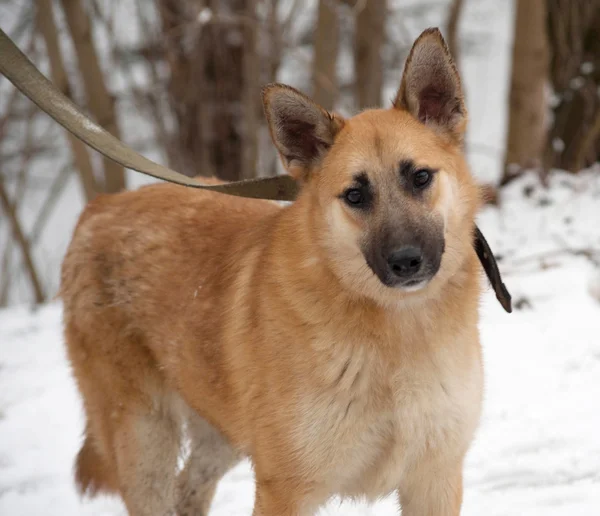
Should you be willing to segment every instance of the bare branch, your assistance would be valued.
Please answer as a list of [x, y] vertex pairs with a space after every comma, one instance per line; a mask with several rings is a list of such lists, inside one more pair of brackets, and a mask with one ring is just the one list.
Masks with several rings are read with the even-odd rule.
[[[115, 137], [120, 138], [113, 101], [106, 86], [96, 50], [92, 37], [90, 22], [81, 0], [61, 0], [67, 23], [73, 41], [82, 78], [84, 83], [88, 106], [96, 121]], [[125, 173], [123, 167], [108, 158], [103, 158], [105, 179], [105, 192], [116, 192], [125, 188]]]
[[[52, 80], [58, 89], [68, 97], [72, 98], [70, 86], [59, 46], [58, 34], [53, 13], [52, 0], [38, 0], [38, 27], [45, 41], [50, 65]], [[79, 173], [85, 199], [89, 201], [95, 197], [98, 192], [98, 187], [95, 180], [92, 163], [86, 145], [67, 130], [66, 135], [70, 146], [74, 162]]]
[[516, 273], [517, 271], [510, 268], [511, 267], [517, 267], [534, 263], [542, 267], [547, 267], [546, 260], [566, 255], [582, 257], [588, 260], [596, 267], [600, 267], [600, 249], [588, 248], [564, 248], [540, 253], [527, 256], [514, 260], [507, 264], [503, 271], [503, 274], [507, 275]]
[[7, 192], [4, 186], [3, 178], [0, 175], [0, 206], [5, 213], [10, 224], [15, 241], [20, 248], [31, 284], [36, 303], [44, 303], [45, 297], [41, 283], [32, 258], [30, 246], [21, 227], [16, 211], [8, 196]]
[[7, 240], [2, 259], [2, 263], [0, 267], [0, 307], [8, 306], [8, 294], [9, 294], [12, 276], [9, 272], [12, 264], [12, 254], [13, 248], [10, 241], [10, 234], [7, 236]]

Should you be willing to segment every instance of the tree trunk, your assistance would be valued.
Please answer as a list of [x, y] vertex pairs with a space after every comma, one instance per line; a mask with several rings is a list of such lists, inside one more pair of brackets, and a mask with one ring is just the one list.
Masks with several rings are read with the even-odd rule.
[[277, 11], [279, 2], [279, 0], [269, 0], [268, 4], [267, 27], [268, 32], [269, 58], [269, 66], [267, 74], [267, 78], [268, 82], [275, 82], [277, 78], [277, 75], [281, 62], [283, 48], [283, 40], [282, 27], [279, 20]]
[[381, 53], [385, 38], [385, 22], [387, 7], [386, 0], [366, 1], [364, 7], [359, 11], [356, 21], [354, 61], [355, 59], [356, 93], [356, 99], [359, 109], [371, 107], [380, 107], [383, 82], [383, 69]]
[[[51, 79], [57, 88], [68, 97], [72, 98], [70, 86], [65, 69], [59, 45], [57, 28], [55, 24], [51, 0], [38, 0], [37, 23], [45, 42], [50, 65]], [[89, 202], [99, 192], [95, 181], [92, 163], [87, 149], [84, 143], [68, 131], [65, 131], [71, 150], [74, 163], [79, 173], [85, 200]]]
[[464, 2], [463, 0], [452, 0], [446, 27], [447, 43], [451, 54], [458, 67], [460, 57], [459, 50], [459, 38], [458, 36], [459, 32], [458, 28]]
[[334, 108], [338, 93], [338, 85], [336, 69], [339, 43], [339, 23], [335, 0], [319, 0], [318, 19], [314, 37], [313, 82], [313, 99], [324, 108], [330, 110]]
[[168, 90], [176, 122], [173, 144], [178, 150], [179, 162], [173, 165], [188, 175], [216, 176], [226, 180], [237, 180], [243, 177], [252, 177], [256, 174], [258, 113], [260, 98], [259, 82], [261, 62], [257, 55], [256, 35], [258, 22], [255, 15], [256, 0], [198, 0], [191, 2], [184, 0], [160, 0], [160, 11], [166, 48], [166, 57], [171, 74]]
[[[256, 51], [257, 43], [258, 21], [256, 17], [257, 0], [246, 0], [246, 20], [244, 28], [243, 77], [243, 95], [242, 99], [243, 117], [242, 178], [249, 179], [255, 177], [257, 173], [259, 121], [260, 91], [260, 66], [259, 57]], [[247, 49], [255, 49], [250, 51]]]
[[548, 45], [546, 29], [546, 0], [516, 0], [516, 15], [511, 84], [509, 103], [509, 122], [503, 183], [508, 181], [522, 168], [540, 165], [545, 138], [545, 121], [546, 99], [545, 91], [548, 75]]
[[553, 122], [547, 138], [544, 163], [545, 169], [558, 168], [575, 172], [594, 163], [600, 159], [600, 98], [598, 94], [600, 90], [600, 2], [596, 0], [548, 0], [548, 26], [550, 45], [550, 79], [556, 100], [553, 107]]
[[[92, 37], [90, 21], [81, 0], [61, 0], [76, 54], [79, 68], [83, 81], [89, 110], [98, 123], [114, 136], [120, 138], [114, 107], [113, 100], [107, 89]], [[117, 192], [125, 188], [125, 175], [123, 167], [108, 158], [103, 158], [105, 179], [104, 192]]]

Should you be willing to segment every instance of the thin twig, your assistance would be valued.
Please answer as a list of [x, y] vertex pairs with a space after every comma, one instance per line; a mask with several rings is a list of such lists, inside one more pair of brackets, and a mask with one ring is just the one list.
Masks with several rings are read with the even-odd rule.
[[[74, 44], [75, 52], [85, 92], [88, 107], [97, 122], [116, 138], [120, 138], [120, 133], [113, 98], [107, 88], [103, 72], [100, 65], [99, 55], [92, 34], [91, 22], [82, 0], [61, 0], [66, 21], [70, 35]], [[104, 171], [104, 192], [117, 192], [124, 189], [126, 184], [124, 167], [106, 157], [102, 159]]]
[[507, 263], [507, 266], [519, 266], [526, 265], [532, 262], [537, 262], [565, 255], [579, 256], [584, 257], [591, 261], [594, 265], [599, 266], [600, 264], [600, 249], [588, 248], [581, 248], [579, 249], [569, 248], [560, 249], [539, 253], [513, 260], [509, 263]]
[[[71, 97], [71, 85], [68, 79], [60, 48], [57, 28], [54, 22], [52, 0], [38, 0], [38, 28], [42, 34], [45, 41], [48, 57], [50, 62], [51, 76], [54, 83], [67, 97]], [[97, 195], [99, 188], [96, 182], [92, 162], [88, 150], [84, 143], [69, 132], [65, 132], [75, 164], [79, 173], [84, 196], [87, 202]]]
[[10, 223], [15, 241], [21, 249], [26, 268], [32, 287], [36, 303], [44, 303], [45, 297], [40, 280], [31, 255], [31, 249], [23, 231], [15, 209], [9, 198], [1, 178], [0, 179], [0, 205], [5, 213]]
[[11, 283], [12, 275], [9, 273], [11, 265], [13, 248], [10, 244], [10, 235], [8, 233], [6, 245], [2, 259], [2, 264], [0, 268], [1, 273], [0, 278], [2, 282], [0, 286], [0, 308], [8, 305], [8, 295]]

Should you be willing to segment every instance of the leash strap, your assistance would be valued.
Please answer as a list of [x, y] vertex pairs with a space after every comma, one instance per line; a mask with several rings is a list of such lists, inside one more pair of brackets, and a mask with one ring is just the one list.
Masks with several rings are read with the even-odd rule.
[[16, 87], [63, 127], [94, 149], [125, 167], [165, 181], [196, 188], [204, 189], [237, 196], [284, 201], [294, 200], [298, 191], [298, 184], [288, 175], [248, 180], [216, 185], [205, 185], [196, 180], [158, 164], [139, 154], [121, 142], [81, 112], [79, 108], [53, 85], [18, 48], [1, 28], [0, 31], [0, 70]]
[[495, 257], [487, 241], [477, 225], [475, 227], [475, 237], [474, 244], [475, 250], [489, 280], [494, 289], [497, 299], [507, 313], [512, 313], [512, 306], [511, 295], [503, 282], [501, 276]]
[[[97, 151], [125, 167], [162, 180], [180, 185], [242, 197], [282, 201], [294, 201], [300, 188], [295, 180], [289, 175], [247, 180], [216, 185], [205, 185], [196, 180], [154, 162], [131, 149], [81, 112], [79, 108], [53, 85], [18, 48], [0, 27], [0, 72], [8, 78], [20, 91], [57, 122], [85, 143]], [[512, 312], [511, 297], [502, 280], [493, 254], [481, 231], [476, 227], [474, 242], [475, 250], [500, 303], [507, 312]]]

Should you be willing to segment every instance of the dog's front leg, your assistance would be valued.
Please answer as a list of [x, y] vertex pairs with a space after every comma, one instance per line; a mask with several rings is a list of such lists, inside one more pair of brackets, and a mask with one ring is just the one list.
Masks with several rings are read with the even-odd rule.
[[296, 485], [291, 485], [290, 482], [269, 480], [268, 482], [262, 482], [257, 479], [256, 490], [256, 496], [253, 516], [308, 516], [306, 501], [306, 490]]
[[458, 462], [444, 463], [436, 461], [429, 461], [425, 464], [419, 465], [410, 471], [405, 480], [398, 490], [402, 512], [402, 516], [459, 516], [461, 511], [463, 487], [462, 480], [462, 459]]

